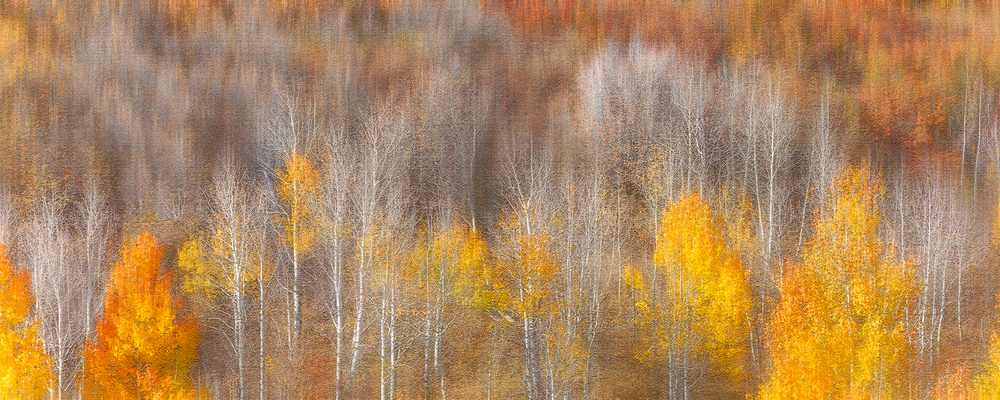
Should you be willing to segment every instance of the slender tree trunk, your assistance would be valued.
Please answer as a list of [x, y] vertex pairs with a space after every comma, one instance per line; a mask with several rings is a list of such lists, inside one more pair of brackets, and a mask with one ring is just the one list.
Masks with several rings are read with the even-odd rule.
[[432, 315], [430, 308], [429, 300], [425, 300], [426, 303], [424, 312], [425, 314], [424, 327], [424, 338], [423, 342], [424, 348], [423, 372], [424, 398], [430, 398], [432, 389], [431, 376], [432, 364], [431, 366], [433, 341], [434, 337], [431, 331]]
[[[348, 379], [348, 387], [352, 389], [359, 359], [361, 347], [361, 337], [363, 321], [365, 298], [364, 285], [366, 262], [367, 231], [362, 233], [362, 241], [360, 249], [361, 256], [358, 267], [357, 280], [357, 297], [355, 306], [356, 310], [354, 330], [352, 338], [351, 358], [351, 362]], [[366, 231], [369, 227], [361, 227]]]
[[438, 376], [440, 389], [440, 395], [442, 399], [447, 399], [445, 381], [445, 376], [442, 357], [442, 341], [444, 327], [442, 325], [442, 316], [443, 300], [441, 292], [439, 290], [437, 305], [435, 308], [434, 353], [434, 363], [436, 372]]
[[[234, 324], [234, 329], [236, 336], [236, 341], [238, 365], [239, 391], [239, 397], [241, 400], [246, 398], [246, 390], [245, 361], [245, 354], [243, 350], [244, 342], [243, 335], [244, 321], [242, 317], [237, 317]], [[240, 307], [240, 313], [243, 312], [242, 307]]]
[[264, 346], [265, 331], [264, 302], [264, 268], [263, 255], [262, 253], [259, 262], [258, 283], [258, 330], [259, 328], [258, 337], [259, 355], [258, 359], [259, 377], [259, 398], [262, 400], [265, 398], [265, 362], [266, 354]]
[[[293, 215], [292, 240], [293, 272], [293, 285], [292, 289], [293, 295], [293, 338], [297, 341], [301, 331], [301, 311], [300, 276], [300, 270], [298, 242], [298, 217]], [[293, 213], [297, 213], [297, 207], [300, 207], [296, 194], [293, 206]], [[293, 190], [298, 191], [297, 184], [295, 181]]]
[[395, 290], [395, 274], [391, 274], [392, 280], [390, 283], [389, 324], [389, 348], [388, 346], [390, 360], [389, 383], [389, 399], [395, 399], [396, 385], [397, 356], [396, 351], [397, 347], [396, 340], [396, 328], [397, 302]]
[[339, 233], [340, 225], [338, 222], [334, 228], [334, 252], [333, 259], [334, 269], [333, 273], [335, 305], [335, 315], [336, 345], [335, 354], [336, 358], [335, 375], [336, 388], [334, 397], [338, 400], [341, 398], [343, 382], [342, 381], [343, 374], [342, 369], [342, 353], [343, 331], [344, 324], [343, 317], [343, 296], [342, 292], [343, 288], [343, 276]]
[[957, 305], [957, 326], [959, 338], [959, 342], [961, 342], [963, 338], [962, 323], [962, 311], [963, 289], [963, 283], [964, 261], [965, 249], [961, 248], [959, 255], [957, 281], [957, 299], [956, 297]]
[[[242, 267], [238, 262], [234, 262], [231, 267], [234, 269], [234, 289], [233, 304], [234, 322], [233, 326], [234, 330], [234, 336], [235, 350], [237, 361], [238, 385], [238, 398], [242, 400], [246, 398], [245, 354], [244, 349], [244, 335], [243, 282]], [[235, 241], [230, 245], [235, 246]], [[237, 255], [233, 254], [234, 260]]]
[[380, 400], [387, 400], [387, 381], [386, 374], [387, 356], [386, 352], [387, 320], [387, 302], [384, 284], [388, 284], [386, 276], [383, 276], [383, 287], [381, 297], [379, 313], [379, 349], [380, 363], [379, 367], [380, 377]]
[[[424, 323], [423, 332], [424, 336], [423, 341], [424, 358], [423, 363], [423, 373], [424, 397], [429, 399], [432, 395], [432, 354], [433, 348], [436, 343], [436, 330], [432, 333], [432, 324], [435, 317], [436, 305], [432, 306], [432, 301], [430, 292], [425, 292], [424, 299]], [[424, 256], [424, 266], [428, 272], [431, 270], [431, 244], [434, 239], [434, 235], [430, 230], [426, 235], [428, 244]], [[434, 354], [434, 361], [436, 362], [436, 354]], [[443, 273], [439, 270], [439, 274]], [[435, 285], [435, 293], [437, 288]], [[436, 368], [436, 364], [433, 367]]]
[[61, 400], [65, 385], [65, 347], [63, 329], [63, 308], [59, 297], [57, 293], [56, 303], [57, 309], [57, 319], [56, 323], [57, 329], [57, 350], [56, 354], [57, 364], [57, 393], [55, 397]]
[[539, 398], [538, 394], [536, 392], [535, 377], [535, 373], [533, 369], [533, 360], [534, 356], [533, 351], [533, 342], [531, 338], [531, 332], [527, 315], [525, 312], [522, 316], [522, 320], [524, 340], [525, 368], [525, 377], [527, 394], [528, 400], [535, 400]]

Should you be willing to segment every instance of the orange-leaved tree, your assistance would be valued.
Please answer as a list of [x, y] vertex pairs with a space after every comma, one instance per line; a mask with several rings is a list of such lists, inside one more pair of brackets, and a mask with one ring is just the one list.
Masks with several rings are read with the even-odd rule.
[[803, 250], [803, 262], [787, 267], [781, 285], [781, 298], [773, 312], [768, 331], [772, 362], [770, 374], [760, 393], [760, 398], [887, 398], [905, 396], [905, 376], [909, 350], [905, 329], [906, 310], [916, 295], [916, 283], [904, 264], [894, 259], [892, 253], [879, 237], [881, 217], [878, 207], [883, 188], [880, 181], [869, 176], [865, 168], [853, 168], [846, 171], [835, 181], [835, 193], [815, 223], [815, 235]]
[[188, 373], [197, 356], [198, 326], [193, 319], [181, 316], [181, 305], [173, 300], [171, 293], [172, 275], [159, 272], [163, 249], [149, 233], [139, 236], [124, 246], [121, 259], [113, 268], [104, 307], [104, 314], [96, 326], [97, 337], [88, 341], [83, 351], [85, 360], [84, 379], [85, 398], [194, 398], [195, 392]]
[[743, 379], [743, 364], [750, 322], [750, 292], [748, 280], [739, 257], [726, 245], [726, 232], [721, 218], [715, 215], [696, 193], [684, 197], [664, 212], [660, 223], [653, 260], [657, 279], [647, 281], [637, 270], [625, 269], [622, 279], [634, 289], [637, 310], [635, 323], [646, 333], [642, 337], [643, 347], [636, 356], [645, 363], [665, 363], [670, 398], [689, 398], [694, 384], [701, 379], [700, 372], [709, 364], [721, 375], [737, 382]]
[[11, 398], [29, 398], [40, 399], [50, 388], [54, 378], [48, 356], [45, 354], [42, 342], [38, 335], [39, 321], [28, 315], [34, 301], [29, 290], [30, 279], [25, 271], [15, 271], [8, 260], [4, 246], [0, 245], [0, 350], [0, 393]]

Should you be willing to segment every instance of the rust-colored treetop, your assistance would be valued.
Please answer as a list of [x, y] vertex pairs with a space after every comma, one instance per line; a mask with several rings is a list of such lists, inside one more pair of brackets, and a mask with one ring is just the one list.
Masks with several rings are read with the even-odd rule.
[[84, 348], [85, 366], [85, 394], [92, 398], [175, 398], [194, 397], [193, 384], [187, 374], [197, 356], [198, 328], [194, 320], [181, 315], [181, 305], [173, 299], [170, 289], [172, 276], [161, 272], [160, 267], [163, 249], [149, 233], [137, 237], [125, 245], [121, 259], [112, 270], [103, 316], [97, 323], [97, 336]]

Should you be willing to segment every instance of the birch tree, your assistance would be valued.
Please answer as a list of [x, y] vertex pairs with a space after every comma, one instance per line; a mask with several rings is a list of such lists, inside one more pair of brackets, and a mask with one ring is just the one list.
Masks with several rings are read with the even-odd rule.
[[303, 256], [310, 248], [314, 233], [311, 229], [313, 218], [310, 202], [314, 201], [316, 182], [310, 157], [318, 128], [314, 107], [304, 107], [294, 91], [276, 90], [257, 117], [256, 133], [258, 158], [267, 188], [273, 190], [282, 201], [285, 226], [285, 238], [291, 258], [292, 281], [289, 286], [291, 297], [289, 315], [289, 348], [294, 347], [294, 342], [301, 330], [301, 264]]
[[[354, 240], [355, 292], [354, 326], [351, 342], [351, 361], [348, 376], [348, 387], [353, 387], [353, 381], [360, 361], [366, 304], [368, 300], [366, 283], [378, 272], [379, 262], [384, 262], [385, 251], [391, 240], [394, 225], [401, 222], [404, 167], [409, 160], [406, 143], [409, 139], [407, 124], [403, 116], [388, 110], [380, 110], [364, 116], [358, 139], [355, 179], [350, 201], [354, 209], [355, 236]], [[389, 303], [379, 305], [388, 307]], [[382, 395], [388, 395], [384, 389]]]
[[80, 250], [85, 271], [84, 292], [80, 299], [84, 313], [84, 321], [86, 325], [86, 335], [88, 339], [92, 333], [94, 325], [103, 305], [104, 287], [106, 276], [105, 265], [107, 261], [107, 246], [112, 234], [114, 218], [95, 178], [89, 178], [85, 184], [83, 201], [78, 204], [77, 211], [78, 222], [76, 228], [81, 248]]
[[546, 313], [552, 312], [551, 296], [558, 271], [558, 264], [553, 251], [549, 229], [554, 218], [558, 202], [554, 188], [550, 154], [544, 153], [545, 145], [534, 146], [531, 138], [526, 146], [515, 136], [505, 143], [504, 156], [501, 169], [497, 171], [503, 181], [503, 214], [497, 221], [500, 247], [494, 276], [500, 281], [498, 299], [493, 308], [506, 322], [518, 328], [524, 353], [524, 373], [526, 394], [529, 399], [541, 399], [548, 397], [546, 370], [547, 344], [542, 340], [546, 334]]
[[328, 155], [322, 188], [321, 205], [324, 258], [327, 264], [327, 277], [330, 292], [327, 298], [327, 305], [335, 333], [334, 346], [335, 361], [334, 372], [334, 397], [339, 400], [344, 394], [344, 371], [346, 331], [349, 316], [346, 303], [347, 277], [346, 263], [349, 256], [349, 240], [351, 240], [351, 227], [350, 200], [353, 187], [353, 175], [356, 171], [355, 156], [351, 143], [346, 140], [344, 132], [335, 132], [331, 136], [327, 151]]
[[976, 226], [970, 218], [970, 203], [962, 194], [955, 171], [938, 159], [927, 157], [918, 172], [902, 171], [894, 189], [893, 209], [889, 220], [902, 256], [913, 260], [914, 274], [920, 284], [911, 324], [912, 338], [920, 364], [921, 372], [931, 374], [940, 360], [943, 333], [953, 331], [961, 336], [963, 286], [965, 274], [979, 259], [971, 250], [976, 240], [964, 233]]
[[676, 149], [683, 151], [685, 174], [684, 187], [686, 192], [705, 193], [710, 165], [709, 142], [709, 129], [706, 118], [709, 90], [705, 67], [693, 61], [688, 61], [680, 66], [671, 77], [671, 85], [670, 94], [671, 102], [679, 117], [684, 142], [678, 143]]
[[52, 355], [56, 383], [51, 396], [60, 399], [71, 390], [73, 377], [76, 366], [76, 353], [85, 336], [86, 324], [78, 299], [85, 290], [84, 281], [74, 277], [78, 272], [73, 267], [77, 264], [71, 247], [69, 227], [61, 215], [64, 203], [57, 195], [49, 194], [40, 199], [26, 236], [25, 247], [32, 270], [32, 287], [36, 295], [35, 309], [41, 320], [41, 337], [47, 352]]
[[[227, 341], [235, 362], [236, 388], [236, 397], [244, 400], [247, 396], [247, 367], [249, 355], [246, 340], [250, 286], [257, 277], [252, 274], [257, 238], [253, 215], [257, 209], [249, 192], [246, 174], [237, 169], [230, 158], [214, 174], [211, 201], [211, 217], [206, 244], [200, 243], [202, 239], [197, 237], [186, 243], [178, 253], [178, 266], [186, 273], [184, 289], [188, 292], [200, 292], [207, 296], [211, 304], [217, 295], [221, 294], [228, 304], [219, 327]], [[201, 250], [207, 245], [208, 251]]]
[[273, 199], [269, 196], [268, 192], [259, 186], [256, 191], [256, 200], [253, 204], [257, 207], [252, 212], [256, 238], [252, 251], [251, 268], [249, 272], [253, 274], [256, 286], [258, 335], [258, 395], [261, 400], [265, 399], [265, 361], [267, 357], [265, 347], [266, 324], [265, 313], [267, 288], [274, 274], [274, 263], [273, 250], [268, 239], [270, 233], [273, 228], [271, 223]]
[[579, 282], [585, 316], [585, 355], [581, 395], [584, 399], [593, 397], [592, 391], [596, 377], [593, 373], [598, 334], [603, 330], [606, 315], [604, 297], [607, 293], [609, 278], [603, 269], [608, 261], [609, 235], [608, 194], [604, 178], [595, 172], [591, 172], [583, 181], [579, 197], [579, 217], [584, 223], [579, 235], [577, 259], [580, 273]]
[[[782, 227], [787, 225], [783, 219], [787, 197], [787, 188], [781, 187], [782, 182], [786, 182], [786, 170], [791, 154], [790, 147], [794, 133], [795, 123], [790, 109], [791, 105], [783, 96], [780, 85], [769, 80], [764, 112], [764, 128], [765, 137], [757, 143], [763, 144], [763, 176], [767, 190], [763, 190], [759, 181], [756, 187], [759, 218], [761, 226], [759, 236], [763, 241], [761, 248], [767, 256], [766, 261], [770, 263], [775, 261], [775, 257], [781, 257]], [[755, 177], [758, 165], [755, 160]]]
[[301, 330], [302, 310], [302, 264], [306, 254], [312, 250], [316, 237], [316, 203], [319, 183], [317, 173], [310, 159], [297, 153], [292, 153], [286, 161], [286, 166], [279, 174], [278, 194], [285, 207], [282, 222], [284, 229], [283, 239], [290, 252], [292, 268], [291, 294], [292, 298], [292, 310], [289, 339], [290, 347], [294, 347]]

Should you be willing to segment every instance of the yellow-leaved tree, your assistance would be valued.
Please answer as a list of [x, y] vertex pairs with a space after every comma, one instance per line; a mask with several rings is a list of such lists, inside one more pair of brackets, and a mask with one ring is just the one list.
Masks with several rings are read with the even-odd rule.
[[[994, 332], [991, 337], [986, 359], [983, 364], [981, 371], [975, 380], [974, 389], [979, 398], [984, 399], [996, 399], [1000, 398], [1000, 334]], [[1000, 248], [1000, 203], [998, 203], [995, 209], [993, 225], [993, 244], [996, 248]]]
[[787, 266], [781, 286], [781, 298], [773, 312], [768, 329], [772, 361], [770, 374], [760, 392], [762, 399], [817, 398], [881, 398], [904, 397], [909, 349], [905, 328], [907, 309], [916, 294], [916, 283], [905, 264], [893, 259], [893, 253], [879, 237], [881, 218], [878, 205], [884, 190], [880, 180], [871, 178], [865, 168], [850, 168], [836, 179], [834, 192], [822, 213], [815, 222], [815, 235], [803, 250], [803, 263]]
[[15, 271], [9, 262], [5, 247], [0, 244], [0, 393], [5, 397], [25, 399], [41, 399], [51, 386], [54, 378], [48, 356], [38, 335], [39, 321], [28, 315], [34, 302], [29, 289], [30, 284], [28, 274], [24, 271]]
[[642, 346], [636, 357], [649, 364], [665, 363], [668, 381], [669, 398], [690, 398], [691, 391], [707, 366], [712, 366], [719, 376], [735, 382], [743, 381], [743, 366], [749, 328], [750, 292], [747, 277], [739, 258], [726, 244], [726, 235], [722, 219], [714, 214], [696, 193], [682, 198], [662, 214], [653, 260], [655, 280], [643, 278], [641, 272], [628, 268], [623, 273], [623, 280], [634, 289], [636, 304], [636, 323], [642, 331]]
[[446, 313], [455, 302], [471, 307], [488, 308], [491, 293], [489, 283], [491, 274], [486, 263], [487, 251], [486, 244], [479, 232], [473, 231], [463, 224], [455, 223], [437, 229], [421, 230], [410, 254], [410, 262], [404, 274], [406, 281], [413, 285], [409, 289], [419, 297], [423, 308], [421, 325], [424, 349], [424, 395], [432, 398], [436, 391], [443, 397], [445, 392], [444, 345], [445, 332], [450, 324], [446, 320]]
[[293, 151], [286, 161], [285, 169], [279, 173], [279, 182], [278, 193], [285, 206], [285, 214], [282, 222], [284, 226], [285, 240], [291, 252], [293, 273], [292, 291], [293, 303], [293, 333], [296, 338], [301, 331], [302, 307], [301, 282], [301, 266], [302, 258], [312, 247], [316, 238], [315, 202], [319, 188], [319, 179], [310, 159]]
[[437, 307], [445, 307], [444, 303], [452, 299], [468, 307], [487, 309], [494, 303], [491, 299], [494, 294], [491, 284], [494, 272], [486, 261], [488, 254], [487, 246], [480, 233], [472, 230], [462, 224], [456, 223], [443, 229], [436, 230], [431, 234], [421, 233], [412, 251], [408, 274], [414, 282], [416, 292], [425, 297], [428, 304]]
[[171, 275], [159, 272], [163, 249], [150, 234], [145, 233], [124, 246], [121, 259], [112, 270], [103, 315], [96, 325], [96, 337], [86, 343], [83, 354], [86, 361], [83, 376], [85, 398], [147, 399], [164, 399], [193, 398], [196, 394], [188, 373], [197, 357], [198, 327], [194, 319], [181, 317], [181, 305], [173, 301], [171, 293]]
[[[183, 290], [206, 306], [203, 314], [206, 327], [217, 329], [225, 335], [236, 367], [237, 398], [245, 398], [247, 390], [247, 365], [248, 359], [246, 330], [249, 316], [248, 301], [256, 275], [253, 270], [258, 263], [254, 260], [259, 237], [256, 233], [258, 220], [254, 215], [259, 209], [253, 203], [251, 196], [247, 190], [244, 176], [230, 163], [226, 163], [221, 169], [217, 170], [214, 177], [209, 230], [206, 240], [197, 235], [188, 240], [178, 252], [178, 269], [183, 272], [184, 278]], [[221, 316], [215, 312], [223, 308], [215, 303], [215, 297], [220, 294], [228, 304]], [[207, 252], [202, 248], [207, 244]]]
[[975, 391], [979, 399], [995, 399], [1000, 398], [1000, 335], [994, 333], [991, 338], [990, 344], [986, 361], [984, 362], [982, 370], [975, 380]]
[[207, 260], [202, 238], [197, 236], [183, 243], [178, 250], [178, 267], [182, 274], [182, 282], [181, 287], [182, 291], [190, 296], [203, 297], [209, 303], [214, 305], [219, 289], [215, 282], [218, 277], [218, 271]]
[[548, 329], [557, 304], [553, 301], [552, 290], [556, 282], [559, 264], [551, 249], [550, 238], [546, 233], [529, 231], [530, 221], [520, 220], [515, 213], [507, 211], [499, 223], [503, 236], [501, 240], [503, 249], [487, 263], [488, 251], [478, 232], [468, 232], [465, 237], [461, 232], [453, 232], [454, 237], [444, 239], [438, 246], [452, 247], [457, 254], [455, 284], [452, 290], [458, 299], [465, 305], [497, 313], [509, 328], [516, 329], [521, 337], [524, 356], [526, 398], [531, 399], [546, 398], [547, 383], [545, 373], [546, 361], [550, 355], [546, 339], [550, 333]]
[[545, 397], [545, 379], [543, 375], [543, 353], [545, 349], [543, 340], [545, 316], [549, 314], [553, 305], [550, 301], [551, 287], [554, 283], [557, 271], [557, 260], [549, 248], [550, 238], [545, 234], [523, 234], [518, 237], [513, 245], [514, 254], [498, 263], [495, 275], [499, 280], [493, 287], [498, 290], [493, 296], [492, 306], [499, 306], [500, 313], [519, 325], [525, 350], [527, 397], [533, 399]]
[[494, 279], [492, 271], [487, 263], [488, 252], [486, 243], [479, 232], [471, 230], [464, 226], [457, 224], [444, 232], [436, 234], [431, 249], [432, 260], [431, 264], [438, 270], [431, 273], [442, 274], [450, 281], [449, 287], [454, 296], [462, 303], [468, 306], [484, 308], [495, 302], [492, 298], [491, 283]]

